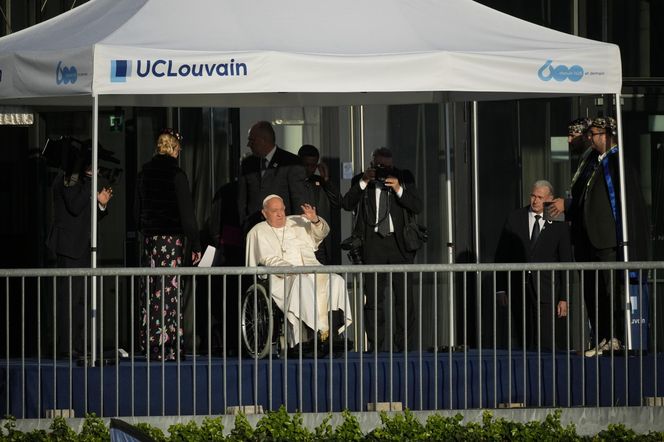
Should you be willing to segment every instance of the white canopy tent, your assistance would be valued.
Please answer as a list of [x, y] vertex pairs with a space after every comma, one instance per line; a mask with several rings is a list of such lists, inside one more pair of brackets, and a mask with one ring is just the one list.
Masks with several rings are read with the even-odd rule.
[[396, 0], [341, 0], [327, 3], [293, 0], [283, 2], [228, 0], [94, 0], [50, 20], [0, 39], [0, 67], [3, 71], [0, 92], [1, 99], [74, 96], [125, 96], [104, 98], [99, 104], [175, 105], [196, 102], [203, 96], [207, 102], [225, 103], [230, 94], [257, 105], [278, 103], [283, 93], [320, 96], [333, 93], [337, 101], [349, 93], [445, 92], [454, 98], [489, 98], [502, 94], [583, 94], [620, 93], [621, 71], [619, 48], [614, 45], [585, 39], [538, 26], [498, 12], [469, 0], [421, 0], [413, 3]]
[[[245, 0], [93, 0], [60, 16], [0, 39], [0, 104], [65, 105], [91, 105], [93, 114], [93, 167], [97, 168], [97, 119], [99, 106], [272, 106], [443, 102], [453, 100], [470, 101], [560, 95], [615, 94], [620, 135], [621, 60], [618, 46], [565, 34], [503, 14], [470, 0], [336, 0], [332, 2]], [[93, 267], [96, 263], [96, 210], [92, 214]], [[626, 223], [622, 223], [623, 237], [627, 240]], [[625, 198], [620, 209], [625, 213]]]

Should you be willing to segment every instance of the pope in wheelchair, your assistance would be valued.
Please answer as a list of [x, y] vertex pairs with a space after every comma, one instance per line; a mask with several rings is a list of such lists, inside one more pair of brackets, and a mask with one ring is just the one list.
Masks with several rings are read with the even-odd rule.
[[[330, 333], [329, 312], [332, 312], [332, 333], [340, 335], [352, 322], [349, 299], [344, 279], [336, 274], [294, 274], [292, 275], [270, 275], [269, 285], [272, 298], [278, 307], [286, 316], [288, 323], [287, 332], [289, 345], [293, 346], [306, 339], [304, 331], [300, 329], [300, 321], [310, 329], [319, 332], [322, 340], [326, 340]], [[315, 250], [331, 230], [326, 221], [317, 215], [315, 207], [305, 204], [301, 206], [304, 214], [286, 216], [283, 199], [274, 193], [264, 198], [262, 213], [266, 220], [253, 227], [248, 233], [246, 243], [246, 266], [318, 266], [323, 265], [315, 258]]]

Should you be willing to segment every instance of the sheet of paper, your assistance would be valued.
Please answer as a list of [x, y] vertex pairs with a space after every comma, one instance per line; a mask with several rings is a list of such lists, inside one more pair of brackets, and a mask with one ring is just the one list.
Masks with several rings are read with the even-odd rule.
[[213, 263], [215, 255], [216, 249], [214, 246], [207, 246], [207, 247], [198, 265], [198, 267], [211, 267]]

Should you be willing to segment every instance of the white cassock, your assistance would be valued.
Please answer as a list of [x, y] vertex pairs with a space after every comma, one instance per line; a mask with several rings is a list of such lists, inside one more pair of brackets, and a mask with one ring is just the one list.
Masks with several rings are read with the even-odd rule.
[[[344, 312], [346, 327], [352, 323], [350, 304], [344, 279], [336, 274], [296, 274], [292, 275], [270, 275], [270, 289], [274, 300], [283, 312], [287, 301], [287, 318], [292, 328], [293, 335], [290, 340], [292, 344], [298, 343], [300, 335], [299, 319], [311, 329], [321, 331], [329, 330], [328, 311], [340, 310]], [[247, 235], [246, 250], [246, 266], [321, 266], [315, 255], [318, 246], [331, 230], [323, 217], [317, 225], [300, 215], [287, 216], [285, 228], [273, 228], [265, 221], [254, 226]], [[341, 333], [345, 326], [336, 332]]]

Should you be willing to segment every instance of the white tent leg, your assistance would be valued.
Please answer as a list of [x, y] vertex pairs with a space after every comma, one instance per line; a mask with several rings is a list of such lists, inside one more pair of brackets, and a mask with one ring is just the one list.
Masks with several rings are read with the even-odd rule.
[[625, 179], [624, 158], [622, 128], [622, 114], [620, 99], [620, 94], [615, 94], [616, 108], [618, 142], [619, 174], [620, 174], [619, 187], [621, 199], [620, 209], [621, 213], [622, 234], [623, 242], [623, 262], [629, 262], [628, 245], [628, 221], [626, 215], [627, 211], [626, 206], [626, 201], [628, 197], [625, 187]]
[[[446, 177], [447, 215], [447, 239], [448, 263], [451, 264], [455, 262], [454, 245], [453, 214], [451, 168], [452, 170], [451, 159], [451, 148], [452, 140], [450, 120], [450, 105], [447, 101], [444, 106], [445, 112], [445, 130], [446, 138], [445, 142], [446, 158]], [[455, 325], [455, 305], [454, 272], [449, 272], [448, 276], [449, 280], [449, 346], [456, 346]]]
[[359, 111], [360, 125], [360, 129], [359, 133], [360, 139], [360, 152], [361, 170], [364, 171], [365, 169], [365, 126], [364, 109], [364, 105], [360, 105]]
[[[624, 153], [622, 119], [622, 110], [620, 98], [620, 94], [615, 94], [616, 112], [618, 145], [619, 175], [620, 207], [621, 227], [621, 231], [623, 242], [622, 246], [623, 256], [623, 262], [629, 262], [629, 253], [628, 245], [629, 241], [628, 234], [628, 225], [626, 203], [628, 196], [626, 192], [625, 183]], [[625, 283], [624, 307], [625, 311], [625, 344], [627, 349], [632, 349], [633, 346], [631, 328], [631, 302], [629, 294], [629, 272], [626, 268], [623, 275]]]
[[472, 132], [473, 154], [472, 156], [473, 190], [474, 243], [475, 249], [475, 259], [476, 263], [480, 263], [480, 230], [479, 185], [478, 134], [478, 101], [472, 101]]
[[[98, 96], [93, 94], [92, 125], [92, 174], [91, 197], [91, 268], [97, 268], [97, 213], [98, 161]], [[97, 319], [97, 293], [96, 276], [92, 276], [91, 281], [91, 361], [92, 366], [96, 365], [96, 341]]]

